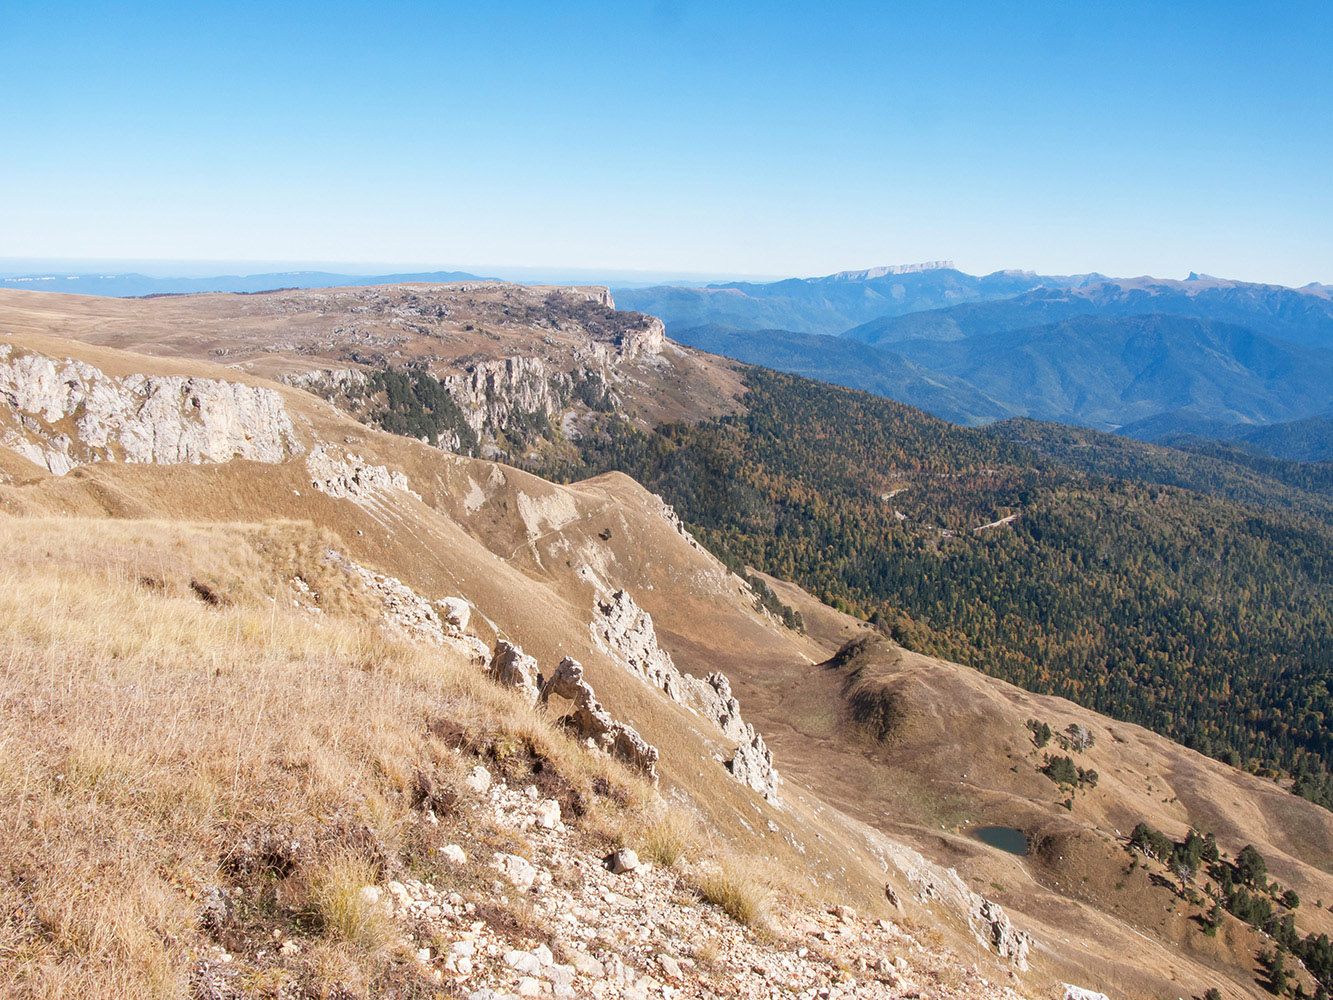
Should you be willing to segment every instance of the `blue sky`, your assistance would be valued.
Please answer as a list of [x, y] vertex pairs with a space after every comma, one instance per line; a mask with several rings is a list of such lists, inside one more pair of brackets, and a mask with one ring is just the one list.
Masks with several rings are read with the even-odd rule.
[[728, 4], [678, 3], [334, 3], [5, 4], [0, 30], [0, 257], [151, 258], [549, 266], [745, 274], [818, 274], [879, 264], [950, 257], [974, 273], [1005, 267], [1181, 276], [1188, 270], [1293, 284], [1333, 280], [1333, 4], [1097, 3]]

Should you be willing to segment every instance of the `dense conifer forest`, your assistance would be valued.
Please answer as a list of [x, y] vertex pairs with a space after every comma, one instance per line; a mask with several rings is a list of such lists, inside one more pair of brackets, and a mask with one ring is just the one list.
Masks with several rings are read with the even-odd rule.
[[803, 585], [828, 603], [872, 621], [905, 646], [968, 664], [1034, 691], [1062, 695], [1109, 715], [1140, 723], [1231, 763], [1286, 774], [1299, 794], [1333, 807], [1330, 676], [1333, 672], [1333, 539], [1324, 496], [1306, 494], [1289, 481], [1270, 491], [1251, 468], [1229, 473], [1211, 456], [1193, 472], [1185, 455], [1164, 484], [1160, 463], [1116, 455], [1113, 476], [1041, 455], [1009, 434], [956, 427], [890, 400], [761, 369], [748, 369], [745, 413], [697, 424], [672, 423], [646, 433], [617, 418], [542, 462], [538, 472], [568, 481], [611, 470], [627, 472], [671, 502], [702, 542], [734, 559]]

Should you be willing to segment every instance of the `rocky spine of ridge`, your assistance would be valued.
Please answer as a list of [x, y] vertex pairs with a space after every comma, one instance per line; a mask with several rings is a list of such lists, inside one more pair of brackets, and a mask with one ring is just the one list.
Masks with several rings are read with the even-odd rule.
[[0, 426], [0, 442], [56, 475], [64, 475], [77, 466], [100, 461], [167, 464], [225, 462], [235, 458], [271, 463], [282, 462], [303, 450], [280, 394], [270, 389], [215, 379], [133, 374], [116, 378], [85, 362], [50, 357], [0, 344], [0, 404], [11, 413], [13, 427]]
[[[472, 608], [464, 598], [449, 597], [433, 602], [427, 600], [397, 578], [378, 573], [363, 566], [332, 548], [324, 553], [324, 562], [334, 564], [350, 576], [357, 578], [365, 589], [379, 600], [381, 607], [380, 626], [413, 641], [452, 648], [478, 665], [485, 665], [491, 657], [484, 642], [468, 631]], [[298, 577], [291, 582], [299, 596], [309, 593], [309, 587]], [[318, 613], [319, 608], [311, 604], [307, 609]]]
[[706, 718], [728, 739], [738, 743], [732, 757], [725, 766], [736, 781], [751, 788], [773, 803], [778, 804], [781, 779], [774, 765], [772, 754], [755, 728], [741, 718], [739, 701], [732, 695], [729, 681], [722, 673], [713, 673], [701, 680], [677, 668], [668, 652], [659, 646], [651, 615], [639, 606], [627, 592], [620, 590], [596, 601], [590, 629], [595, 644], [630, 672], [677, 703], [690, 708]]

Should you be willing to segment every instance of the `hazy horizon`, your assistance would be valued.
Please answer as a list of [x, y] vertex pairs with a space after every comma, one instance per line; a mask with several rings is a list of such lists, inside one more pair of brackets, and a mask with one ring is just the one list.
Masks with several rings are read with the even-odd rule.
[[[242, 277], [271, 274], [329, 273], [342, 276], [371, 278], [391, 274], [462, 272], [519, 283], [638, 285], [705, 284], [736, 282], [766, 283], [791, 279], [819, 278], [845, 271], [865, 270], [883, 266], [912, 265], [923, 261], [886, 261], [804, 274], [714, 273], [527, 265], [379, 261], [171, 260], [95, 258], [0, 258], [0, 280], [12, 281], [28, 277], [49, 277], [138, 274], [155, 279], [199, 279], [215, 277]], [[1186, 280], [1190, 274], [1246, 282], [1254, 281], [1247, 276], [1217, 275], [1191, 268], [1182, 274], [1103, 273], [1108, 279], [1123, 280], [1146, 277], [1161, 280]], [[986, 271], [966, 267], [965, 262], [954, 260], [956, 270], [980, 276], [998, 271], [1023, 271], [1041, 274], [1034, 268], [1017, 265]], [[1316, 278], [1302, 285], [1268, 282], [1286, 287], [1333, 284]]]

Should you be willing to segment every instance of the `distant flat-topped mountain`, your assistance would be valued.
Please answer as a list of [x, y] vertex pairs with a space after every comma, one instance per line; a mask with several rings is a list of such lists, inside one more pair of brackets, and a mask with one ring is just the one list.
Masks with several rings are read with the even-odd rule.
[[896, 316], [968, 302], [1009, 298], [1035, 289], [1076, 287], [1103, 276], [1044, 276], [1024, 271], [1000, 271], [984, 276], [968, 275], [944, 261], [930, 264], [902, 265], [841, 272], [818, 278], [795, 278], [769, 283], [733, 282], [698, 288], [671, 286], [614, 290], [618, 304], [662, 318], [669, 331], [714, 324], [744, 329], [780, 329], [809, 334], [840, 334], [852, 327], [880, 317]]

